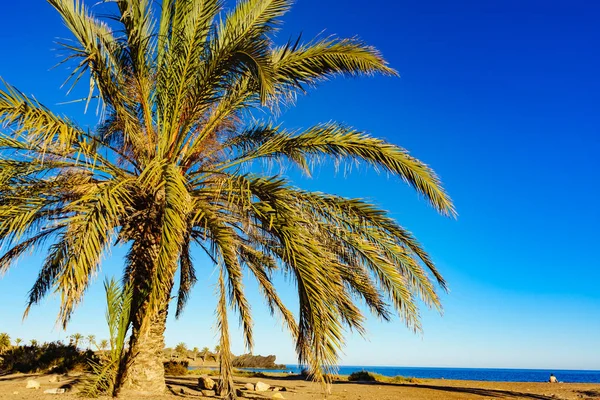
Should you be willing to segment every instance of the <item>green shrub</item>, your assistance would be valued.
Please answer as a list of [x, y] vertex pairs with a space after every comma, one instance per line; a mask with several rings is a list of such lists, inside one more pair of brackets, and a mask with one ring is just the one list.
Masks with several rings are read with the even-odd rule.
[[351, 374], [348, 378], [349, 381], [360, 382], [369, 382], [392, 383], [419, 383], [422, 381], [418, 379], [413, 377], [408, 378], [401, 376], [397, 376], [391, 377], [378, 374], [372, 372], [362, 371], [358, 371]]
[[14, 347], [4, 353], [0, 365], [0, 370], [15, 372], [29, 373], [36, 372], [49, 372], [64, 373], [72, 370], [76, 368], [87, 368], [88, 362], [97, 358], [93, 352], [89, 350], [85, 351], [80, 351], [72, 345], [66, 345], [60, 342], [52, 342], [39, 345]]
[[354, 372], [348, 376], [348, 381], [369, 382], [373, 382], [377, 380], [374, 374], [371, 373], [366, 371], [358, 371]]
[[164, 363], [165, 373], [166, 375], [179, 376], [186, 375], [188, 372], [189, 361], [168, 361]]

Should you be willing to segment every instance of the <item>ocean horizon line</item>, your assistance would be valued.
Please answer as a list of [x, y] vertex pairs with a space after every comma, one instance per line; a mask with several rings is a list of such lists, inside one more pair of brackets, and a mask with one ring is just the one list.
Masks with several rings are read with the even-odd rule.
[[[406, 378], [429, 379], [463, 380], [478, 381], [519, 382], [548, 382], [551, 374], [555, 375], [560, 382], [569, 383], [600, 383], [600, 370], [574, 369], [538, 369], [516, 368], [485, 368], [463, 367], [410, 367], [388, 366], [344, 365], [338, 365], [335, 374], [343, 376], [362, 371], [389, 377], [402, 376]], [[286, 368], [278, 369], [244, 368], [245, 370], [257, 372], [286, 373], [293, 373], [297, 374], [302, 372], [303, 366], [296, 364], [283, 364]]]
[[[593, 372], [600, 373], [600, 366], [598, 369], [578, 368], [551, 368], [545, 367], [541, 368], [523, 367], [469, 367], [447, 366], [418, 366], [396, 365], [387, 365], [377, 364], [369, 365], [347, 364], [339, 364], [337, 368], [393, 368], [416, 369], [459, 369], [492, 370], [513, 370], [536, 371], [570, 371]], [[297, 367], [301, 367], [301, 364], [293, 363], [282, 363], [278, 365], [292, 366]]]

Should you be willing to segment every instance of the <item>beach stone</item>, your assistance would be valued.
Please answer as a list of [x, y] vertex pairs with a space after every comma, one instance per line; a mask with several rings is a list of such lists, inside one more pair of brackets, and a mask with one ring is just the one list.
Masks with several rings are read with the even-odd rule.
[[259, 381], [260, 382], [257, 382], [255, 386], [255, 390], [259, 392], [266, 391], [267, 391], [270, 389], [270, 385], [267, 384]]
[[281, 389], [279, 387], [275, 387], [271, 390], [274, 392], [277, 392]]
[[27, 380], [26, 388], [29, 389], [40, 389], [40, 382], [37, 381], [32, 379], [28, 379], [30, 380]]
[[236, 396], [239, 397], [245, 397], [245, 393], [244, 391], [240, 389], [236, 389]]
[[214, 380], [209, 377], [205, 376], [201, 376], [198, 381], [198, 384], [201, 389], [209, 390], [213, 390], [216, 384]]
[[254, 384], [250, 383], [246, 383], [244, 387], [248, 390], [253, 391], [255, 390], [255, 388]]
[[60, 377], [57, 375], [52, 375], [48, 378], [48, 382], [52, 383], [56, 383], [60, 381]]
[[215, 391], [213, 390], [201, 390], [202, 395], [208, 397], [214, 397], [215, 395]]
[[272, 398], [279, 399], [285, 399], [285, 398], [281, 393], [277, 392], [272, 396]]
[[43, 392], [46, 394], [62, 394], [66, 392], [67, 391], [63, 388], [51, 388], [53, 389], [48, 389]]

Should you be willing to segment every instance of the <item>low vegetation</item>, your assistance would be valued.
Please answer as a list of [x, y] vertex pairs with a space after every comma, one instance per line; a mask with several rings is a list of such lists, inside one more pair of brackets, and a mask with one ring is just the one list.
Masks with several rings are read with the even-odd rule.
[[369, 382], [392, 383], [418, 383], [422, 382], [419, 379], [411, 377], [396, 376], [392, 377], [386, 376], [372, 372], [365, 371], [363, 370], [354, 372], [348, 376], [348, 381], [355, 382]]
[[188, 372], [189, 363], [186, 361], [177, 361], [169, 360], [171, 361], [164, 362], [165, 372], [166, 375], [175, 376], [179, 376], [186, 375]]
[[98, 358], [91, 350], [81, 351], [71, 344], [66, 345], [61, 342], [51, 342], [39, 345], [13, 346], [3, 351], [0, 357], [0, 370], [4, 371], [28, 373], [37, 372], [49, 372], [64, 373], [75, 369], [86, 370], [89, 362]]

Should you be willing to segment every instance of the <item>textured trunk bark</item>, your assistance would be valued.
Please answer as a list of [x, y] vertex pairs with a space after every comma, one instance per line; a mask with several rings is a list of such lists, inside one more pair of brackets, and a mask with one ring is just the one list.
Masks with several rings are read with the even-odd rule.
[[143, 328], [140, 321], [135, 321], [133, 328], [129, 361], [126, 368], [123, 385], [120, 394], [125, 394], [129, 395], [133, 393], [143, 395], [152, 395], [161, 394], [166, 391], [166, 387], [163, 360], [164, 338], [164, 334], [166, 326], [167, 308], [165, 303], [164, 309], [150, 319], [148, 324]]
[[159, 395], [165, 393], [166, 388], [163, 359], [164, 338], [170, 295], [177, 265], [174, 265], [167, 278], [170, 283], [165, 289], [157, 312], [151, 309], [148, 300], [153, 286], [157, 282], [152, 282], [149, 278], [154, 276], [154, 265], [158, 252], [159, 239], [157, 234], [150, 234], [135, 242], [132, 246], [131, 252], [136, 255], [135, 262], [131, 263], [130, 278], [134, 285], [133, 301], [131, 317], [132, 321], [132, 331], [129, 343], [130, 347], [118, 378], [118, 395], [127, 399], [132, 395]]

